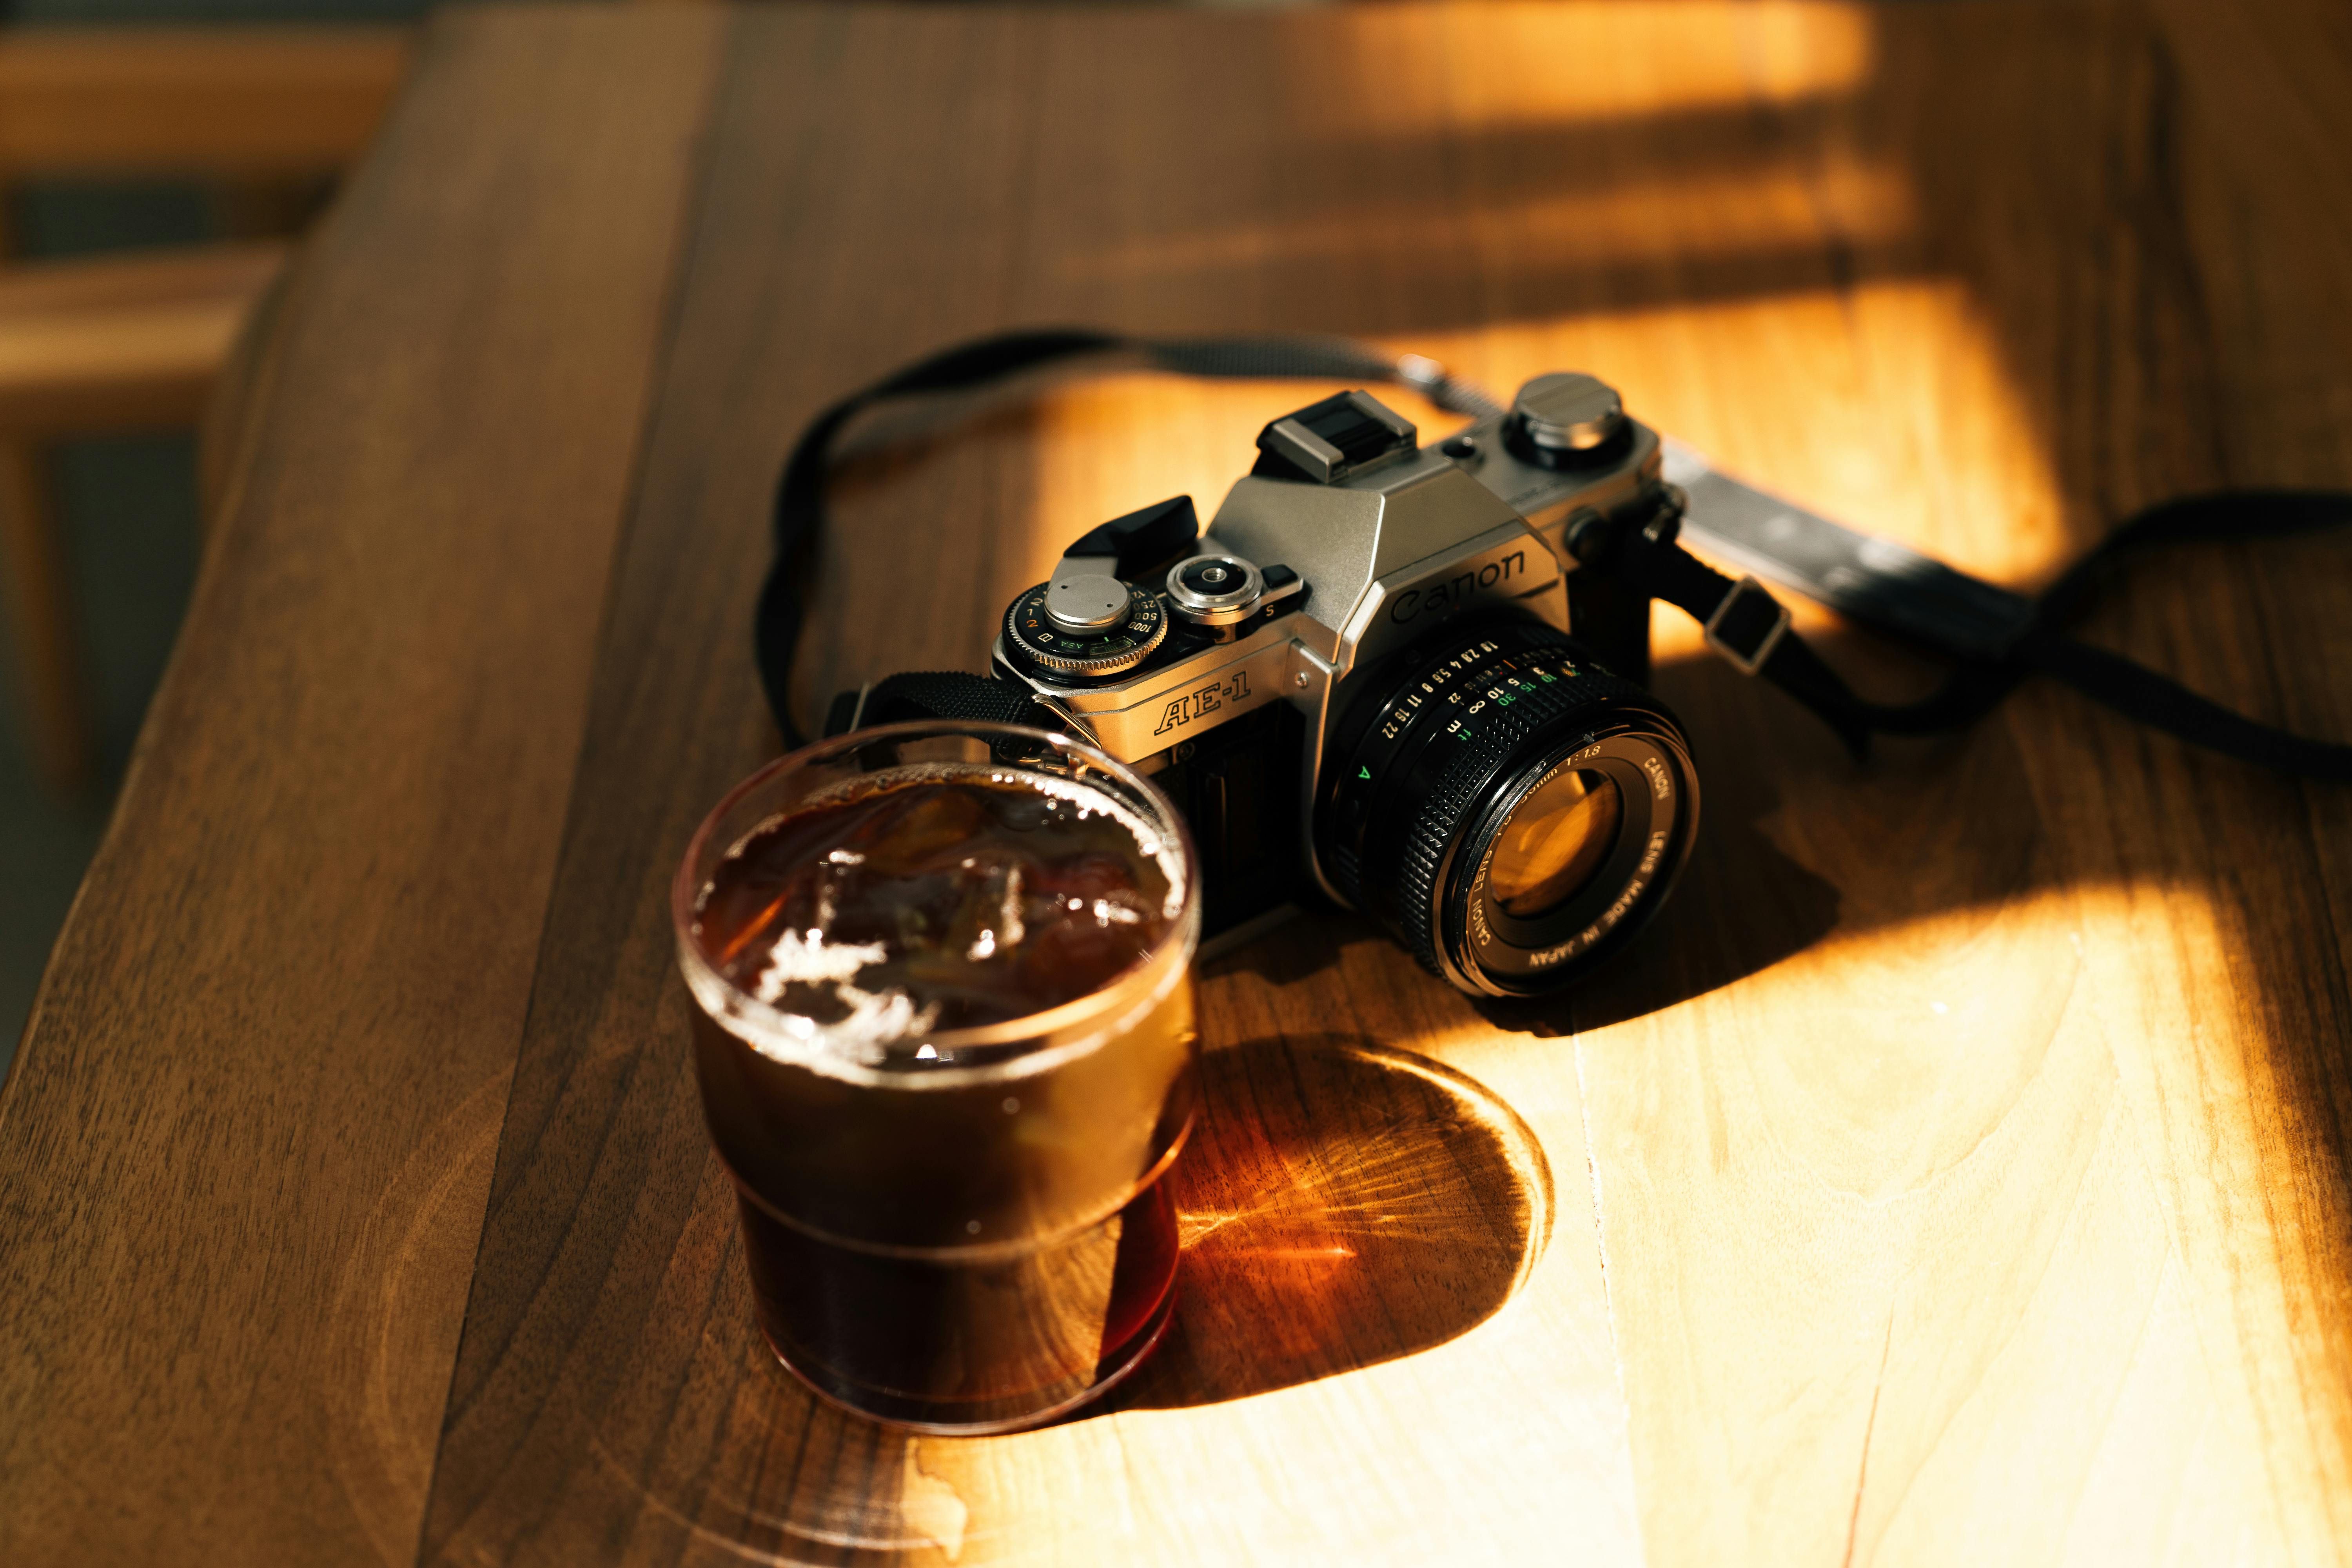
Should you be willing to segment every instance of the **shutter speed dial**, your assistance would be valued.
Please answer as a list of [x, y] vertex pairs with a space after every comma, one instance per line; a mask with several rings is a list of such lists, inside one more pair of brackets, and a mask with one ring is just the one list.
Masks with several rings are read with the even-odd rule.
[[1008, 647], [1034, 666], [1055, 674], [1087, 679], [1119, 675], [1141, 663], [1162, 642], [1167, 631], [1167, 613], [1161, 599], [1145, 589], [1106, 577], [1080, 579], [1088, 584], [1098, 581], [1118, 588], [1125, 603], [1113, 606], [1107, 592], [1088, 597], [1084, 608], [1099, 620], [1098, 626], [1072, 626], [1068, 594], [1048, 605], [1060, 583], [1037, 585], [1017, 596], [1007, 612], [1003, 631]]
[[1198, 535], [1197, 518], [1189, 496], [1178, 496], [1099, 525], [1072, 544], [1057, 563], [1050, 580], [1018, 595], [1007, 612], [1003, 637], [1008, 652], [1034, 669], [1055, 677], [1080, 679], [1112, 678], [1139, 666], [1166, 637], [1169, 611], [1159, 595], [1134, 584], [1153, 567], [1183, 552]]
[[1048, 622], [1059, 632], [1080, 637], [1097, 635], [1112, 630], [1129, 616], [1130, 600], [1128, 586], [1110, 572], [1070, 572], [1071, 562], [1066, 560], [1046, 585], [1045, 606]]

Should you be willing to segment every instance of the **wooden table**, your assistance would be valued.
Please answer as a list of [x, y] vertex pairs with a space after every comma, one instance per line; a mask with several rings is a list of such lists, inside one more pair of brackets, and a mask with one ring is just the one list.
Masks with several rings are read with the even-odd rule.
[[[1617, 972], [1549, 1010], [1482, 1014], [1352, 918], [1312, 918], [1204, 976], [1212, 1115], [1183, 1177], [1190, 1247], [1181, 1331], [1111, 1410], [993, 1441], [911, 1440], [815, 1409], [755, 1342], [725, 1192], [698, 1126], [662, 889], [693, 822], [772, 746], [747, 650], [767, 490], [796, 426], [836, 393], [945, 340], [1022, 321], [1368, 333], [1506, 388], [1544, 368], [1589, 367], [1723, 463], [1997, 579], [2031, 587], [2138, 503], [2224, 482], [2352, 483], [2352, 27], [2338, 5], [1721, 5], [1690, 2], [1254, 13], [891, 8], [465, 10], [440, 22], [386, 133], [293, 278], [214, 433], [219, 528], [112, 828], [61, 940], [0, 1109], [0, 1562], [1003, 1562], [2320, 1563], [2352, 1558], [2351, 798], [2200, 755], [2038, 685], [1967, 737], [1852, 766], [1808, 718], [1659, 620], [1660, 684], [1701, 748], [1706, 835], [1666, 928]], [[1213, 501], [1300, 384], [1206, 387], [1139, 376], [1083, 384], [848, 465], [805, 658], [803, 703], [885, 669], [977, 664], [996, 608], [1093, 520], [1183, 489]], [[2265, 718], [2352, 736], [2352, 557], [2325, 542], [2187, 552], [2132, 575], [2092, 634]], [[1818, 621], [1831, 653], [1874, 690], [1917, 689], [1917, 667]]]

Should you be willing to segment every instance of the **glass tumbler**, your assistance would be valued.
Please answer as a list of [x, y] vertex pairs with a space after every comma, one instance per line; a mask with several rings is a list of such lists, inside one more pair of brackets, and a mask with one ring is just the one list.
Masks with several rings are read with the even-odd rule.
[[[1173, 1307], [1178, 1229], [1165, 1182], [1194, 1120], [1198, 1044], [1192, 966], [1202, 921], [1198, 866], [1181, 817], [1159, 792], [1125, 766], [1070, 738], [1013, 726], [947, 721], [865, 729], [800, 750], [759, 771], [719, 803], [693, 838], [674, 881], [672, 908], [680, 965], [695, 1001], [694, 1055], [708, 1130], [739, 1195], [744, 1252], [761, 1327], [782, 1364], [826, 1398], [872, 1418], [927, 1432], [975, 1435], [1043, 1423], [1095, 1397], [1134, 1368], [1162, 1334]], [[1139, 847], [1167, 876], [1172, 916], [1148, 952], [1093, 990], [1000, 1024], [930, 1030], [916, 1016], [898, 1036], [842, 1045], [836, 1033], [740, 982], [706, 943], [703, 911], [722, 863], [771, 829], [800, 830], [791, 853], [824, 854], [825, 809], [905, 780], [943, 776], [1094, 801], [1153, 842]], [[822, 930], [786, 935], [822, 952]]]

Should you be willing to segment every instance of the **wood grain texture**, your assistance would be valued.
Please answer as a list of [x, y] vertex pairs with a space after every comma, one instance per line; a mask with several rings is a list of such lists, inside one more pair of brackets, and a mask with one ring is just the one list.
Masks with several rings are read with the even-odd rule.
[[[1711, 843], [1665, 938], [1568, 1007], [1480, 1016], [1349, 921], [1308, 922], [1206, 981], [1221, 1126], [1277, 1126], [1289, 1087], [1370, 1047], [1453, 1071], [1528, 1135], [1577, 1215], [1495, 1304], [1472, 1205], [1412, 1205], [1457, 1180], [1505, 1207], [1530, 1184], [1412, 1134], [1349, 1139], [1349, 1110], [1382, 1101], [1379, 1075], [1296, 1113], [1349, 1146], [1297, 1160], [1202, 1148], [1182, 1338], [1115, 1412], [985, 1444], [902, 1440], [836, 1420], [775, 1375], [749, 1333], [720, 1181], [694, 1153], [678, 988], [666, 977], [660, 878], [699, 807], [766, 742], [740, 651], [765, 491], [787, 436], [831, 392], [958, 332], [1069, 318], [1153, 330], [1289, 327], [1388, 333], [1503, 384], [1558, 363], [1601, 366], [1647, 412], [1761, 475], [2002, 579], [2031, 585], [2130, 504], [2226, 478], [2213, 324], [2200, 313], [2182, 59], [2137, 12], [1603, 6], [1269, 18], [769, 13], [739, 21], [673, 362], [616, 604], [583, 783], [500, 1156], [425, 1541], [436, 1560], [1383, 1560], [1583, 1554], [1654, 1563], [2335, 1557], [2338, 1374], [2319, 1324], [2342, 1273], [2341, 1152], [2307, 1087], [2337, 1079], [2336, 951], [2246, 930], [2248, 910], [2326, 906], [2298, 787], [2207, 762], [2039, 692], [1975, 736], [1857, 773], [1789, 707], [1699, 658], [1688, 631], [1663, 626], [1666, 687], [1710, 758]], [[976, 663], [996, 610], [1084, 521], [1181, 489], [1214, 496], [1262, 418], [1313, 393], [1123, 381], [1009, 406], [971, 431], [849, 467], [802, 700], [894, 668]], [[2231, 563], [2205, 560], [2129, 610], [2225, 629], [2234, 647], [2130, 646], [2260, 710], [2263, 620], [2232, 601]], [[1352, 1244], [1375, 1218], [1431, 1236], [1432, 1257], [1392, 1276]], [[1229, 1184], [1268, 1193], [1264, 1238], [1233, 1229]], [[1607, 58], [1600, 92], [1563, 93], [1550, 61]], [[1864, 677], [1897, 685], [1917, 673], [1845, 638]], [[2279, 1029], [2240, 1004], [2249, 991], [2307, 1009]], [[2281, 1215], [2268, 1187], [2314, 1194], [2315, 1214]], [[2326, 622], [2315, 584], [2296, 624]]]
[[0, 1104], [0, 1558], [11, 1562], [406, 1560], [413, 1550], [480, 1205], [583, 716], [594, 631], [642, 424], [715, 34], [705, 20], [614, 14], [458, 18], [436, 35], [433, 69], [387, 130], [383, 156], [355, 182], [288, 298], [185, 631], [144, 731], [119, 812], [61, 938]]
[[[0, 1118], [11, 1310], [38, 1360], [9, 1370], [0, 1477], [42, 1507], [0, 1513], [32, 1545], [152, 1546], [167, 1516], [426, 1562], [2340, 1563], [2352, 1555], [2352, 1198], [2343, 927], [2352, 831], [2340, 796], [2201, 756], [2037, 686], [1969, 735], [1853, 764], [1779, 693], [1739, 679], [1662, 615], [1659, 687], [1692, 729], [1707, 797], [1703, 843], [1664, 930], [1608, 977], [1550, 1006], [1474, 1009], [1351, 917], [1307, 918], [1203, 974], [1209, 1118], [1179, 1177], [1188, 1248], [1180, 1329], [1111, 1405], [1044, 1431], [978, 1442], [904, 1438], [816, 1408], [758, 1345], [723, 1178], [703, 1143], [664, 902], [667, 875], [701, 811], [773, 747], [747, 652], [769, 484], [798, 425], [839, 392], [952, 337], [1025, 321], [1375, 333], [1496, 384], [1580, 365], [1733, 468], [1998, 580], [2032, 587], [2135, 505], [2215, 483], [2350, 484], [2352, 38], [2331, 6], [1717, 5], [1678, 2], [1255, 13], [786, 6], [628, 24], [631, 58], [593, 53], [577, 17], [471, 23], [415, 89], [456, 121], [513, 91], [488, 62], [583, 50], [509, 144], [561, 193], [583, 188], [591, 101], [656, 92], [672, 161], [707, 89], [709, 125], [689, 204], [669, 174], [604, 198], [606, 223], [645, 244], [628, 298], [657, 295], [655, 234], [680, 244], [666, 346], [609, 344], [602, 380], [551, 363], [463, 384], [439, 416], [482, 447], [529, 437], [493, 416], [526, 389], [562, 411], [572, 489], [502, 492], [507, 536], [449, 544], [452, 468], [341, 427], [294, 389], [357, 374], [305, 327], [388, 265], [356, 245], [311, 263], [240, 392], [232, 515], [113, 844], [82, 903]], [[802, 667], [801, 708], [887, 669], [979, 664], [1001, 605], [1091, 521], [1182, 489], [1213, 502], [1265, 419], [1320, 390], [1115, 377], [1000, 403], [953, 430], [918, 408], [853, 438]], [[2194, 551], [2133, 573], [2090, 632], [2258, 715], [2352, 735], [2342, 542]], [[299, 452], [431, 502], [395, 581], [475, 609], [413, 629], [414, 658], [345, 654], [293, 707], [368, 696], [373, 769], [343, 755], [362, 718], [310, 719], [274, 767], [215, 686], [244, 660], [290, 681], [288, 635], [359, 637], [362, 532], [268, 529]], [[262, 990], [238, 921], [364, 785], [381, 847], [301, 895], [314, 952], [371, 955], [365, 989]], [[172, 1242], [99, 1226], [82, 1189], [24, 1175], [72, 1123], [100, 1184], [172, 1170]], [[447, 318], [372, 328], [441, 355], [579, 307], [562, 279]], [[559, 227], [570, 199], [488, 180], [445, 221], [510, 274], [515, 214]], [[164, 1089], [214, 1095], [162, 1129], [123, 1108], [113, 1054], [178, 1030]], [[90, 1500], [128, 1433], [169, 1436], [163, 1485], [122, 1524]], [[1920, 664], [1808, 613], [1832, 655], [1874, 691], [1916, 689]], [[207, 919], [163, 938], [141, 913], [202, 870]], [[187, 1343], [110, 1369], [173, 1304], [198, 1309]], [[247, 1490], [196, 1508], [193, 1466], [232, 1446]], [[493, 596], [476, 573], [561, 541], [525, 590]], [[223, 1279], [123, 1272], [202, 1247]], [[369, 177], [391, 187], [430, 160], [394, 141]], [[265, 621], [298, 572], [316, 619]], [[289, 1074], [299, 1038], [351, 1044]], [[495, 937], [489, 970], [434, 968]], [[724, 70], [693, 76], [718, 25]]]

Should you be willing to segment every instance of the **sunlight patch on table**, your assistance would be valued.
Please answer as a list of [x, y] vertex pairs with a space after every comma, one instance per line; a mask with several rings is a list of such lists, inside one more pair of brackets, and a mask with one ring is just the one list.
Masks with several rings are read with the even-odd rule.
[[[1444, 8], [1370, 7], [1352, 16], [1348, 28], [1298, 33], [1296, 59], [1282, 73], [1302, 94], [1296, 111], [1308, 131], [1361, 132], [1368, 106], [1377, 105], [1383, 128], [1438, 131], [1462, 126], [1527, 126], [1612, 121], [1835, 97], [1868, 80], [1880, 52], [1871, 8], [1837, 0], [1775, 0], [1760, 5], [1734, 0], [1573, 0], [1566, 5], [1484, 4]], [[1422, 72], [1401, 70], [1401, 55], [1423, 58], [1442, 49], [1448, 63], [1444, 95], [1415, 95], [1406, 89]], [[1526, 70], [1529, 59], [1556, 61], [1556, 69]], [[1361, 84], [1368, 77], [1381, 86], [1368, 94]]]
[[[2160, 919], [2182, 955], [2223, 953], [2227, 933], [2191, 888], [2028, 888], [1987, 906], [1840, 929], [1791, 959], [1672, 1009], [1578, 1037], [1591, 1095], [1615, 1331], [1623, 1349], [1645, 1525], [1664, 1561], [1804, 1562], [1843, 1553], [1911, 1562], [2111, 1560], [2131, 1542], [2180, 1562], [2232, 1560], [2250, 1541], [2276, 1541], [2307, 1500], [2274, 1494], [2253, 1436], [2279, 1409], [2238, 1348], [2284, 1333], [2274, 1283], [2235, 1272], [2211, 1203], [2253, 1173], [2256, 1106], [2219, 1111], [2193, 1163], [2163, 1135], [2189, 1078], [2231, 1094], [2200, 1065], [2193, 1030], [2128, 1031], [2115, 984]], [[2183, 995], [2225, 993], [2184, 975]]]

